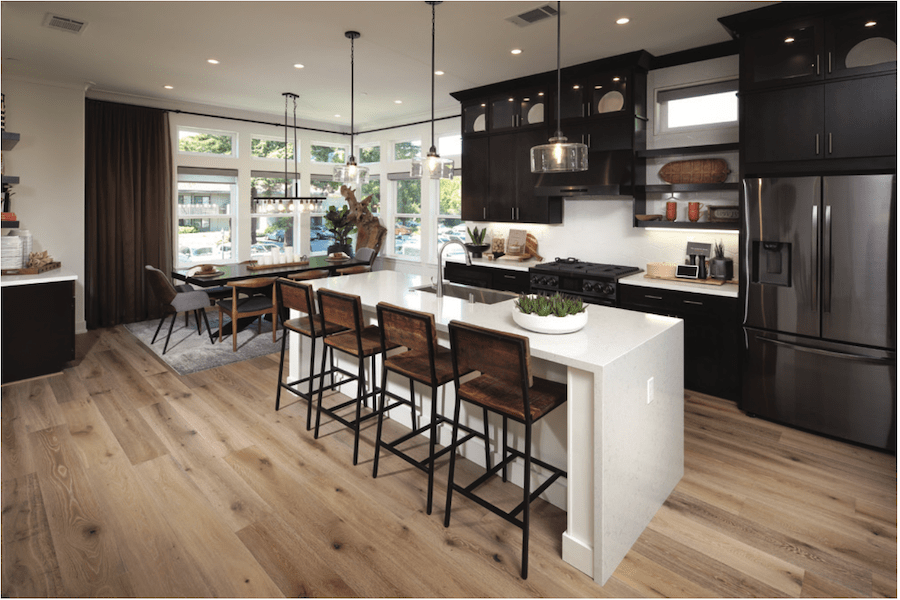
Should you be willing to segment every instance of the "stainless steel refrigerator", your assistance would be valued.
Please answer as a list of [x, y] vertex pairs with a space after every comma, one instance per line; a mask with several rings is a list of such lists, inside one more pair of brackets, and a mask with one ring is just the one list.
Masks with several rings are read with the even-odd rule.
[[896, 175], [856, 175], [850, 176], [794, 177], [744, 180], [745, 206], [743, 262], [744, 334], [745, 348], [741, 410], [778, 422], [867, 445], [896, 451], [896, 269]]

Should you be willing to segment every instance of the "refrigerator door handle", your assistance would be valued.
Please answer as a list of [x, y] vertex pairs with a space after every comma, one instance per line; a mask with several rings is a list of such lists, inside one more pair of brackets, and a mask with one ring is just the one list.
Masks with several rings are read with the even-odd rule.
[[840, 352], [801, 345], [774, 339], [758, 336], [757, 340], [774, 345], [786, 347], [794, 350], [830, 357], [868, 362], [881, 363], [892, 363], [893, 361], [889, 358], [882, 358], [857, 354]]
[[811, 295], [812, 303], [812, 311], [818, 310], [818, 286], [819, 288], [818, 278], [818, 206], [812, 206], [812, 220], [811, 225], [812, 229], [811, 242], [811, 265], [810, 272], [812, 275], [812, 291]]
[[832, 276], [832, 257], [831, 206], [825, 206], [824, 225], [823, 254], [823, 288], [822, 292], [823, 300], [823, 310], [826, 314], [831, 312]]

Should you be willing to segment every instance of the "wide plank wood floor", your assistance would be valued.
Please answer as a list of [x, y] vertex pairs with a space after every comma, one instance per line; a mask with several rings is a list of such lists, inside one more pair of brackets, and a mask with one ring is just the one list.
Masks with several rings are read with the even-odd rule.
[[[520, 531], [457, 496], [450, 529], [442, 527], [446, 464], [437, 472], [434, 514], [424, 514], [426, 476], [390, 454], [383, 454], [378, 480], [371, 477], [374, 426], [364, 430], [360, 466], [351, 466], [352, 435], [331, 424], [318, 441], [305, 431], [305, 404], [297, 403], [273, 411], [278, 354], [179, 377], [120, 326], [78, 336], [78, 358], [63, 374], [2, 387], [2, 596], [237, 597], [321, 596], [332, 597], [897, 597], [897, 490], [895, 457], [748, 418], [729, 401], [686, 392], [684, 478], [604, 587], [560, 560], [565, 513], [545, 503], [534, 504], [529, 579], [519, 579]], [[498, 484], [490, 492], [499, 498], [515, 499], [518, 489]]]

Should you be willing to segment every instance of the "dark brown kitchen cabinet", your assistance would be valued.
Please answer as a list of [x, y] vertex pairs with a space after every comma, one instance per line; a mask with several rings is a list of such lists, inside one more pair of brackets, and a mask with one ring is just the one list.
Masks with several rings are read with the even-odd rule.
[[896, 155], [896, 73], [883, 75], [829, 82], [824, 84], [789, 88], [742, 95], [741, 137], [743, 144], [743, 160], [746, 164], [788, 161], [858, 158]]
[[640, 286], [620, 285], [619, 290], [619, 308], [680, 318], [684, 320], [684, 386], [688, 389], [736, 401], [740, 400], [741, 380], [741, 318], [738, 299], [734, 298]]
[[548, 98], [545, 89], [541, 87], [517, 91], [495, 97], [489, 101], [490, 114], [489, 129], [493, 132], [544, 125]]
[[[561, 201], [534, 194], [538, 176], [530, 171], [530, 152], [532, 147], [547, 142], [545, 130], [533, 129], [510, 133], [495, 134], [490, 137], [489, 202], [487, 209], [488, 220], [497, 222], [560, 223], [562, 219]], [[464, 175], [463, 180], [465, 186], [466, 179]]]
[[472, 221], [488, 221], [487, 211], [490, 200], [489, 190], [490, 182], [490, 140], [487, 136], [467, 138], [464, 143], [466, 149], [462, 154], [461, 166], [463, 173], [463, 179], [461, 199], [461, 216], [463, 220]]
[[[737, 26], [737, 30], [748, 29], [742, 36], [741, 67], [741, 89], [746, 90], [779, 87], [880, 72], [896, 70], [896, 3], [808, 3], [809, 15], [800, 18], [779, 22], [773, 11], [769, 21], [748, 19]], [[802, 10], [802, 6], [786, 10]], [[764, 22], [770, 25], [759, 29]]]
[[74, 281], [63, 281], [6, 286], [2, 287], [2, 384], [13, 382], [61, 371], [67, 363], [75, 358], [75, 302]]

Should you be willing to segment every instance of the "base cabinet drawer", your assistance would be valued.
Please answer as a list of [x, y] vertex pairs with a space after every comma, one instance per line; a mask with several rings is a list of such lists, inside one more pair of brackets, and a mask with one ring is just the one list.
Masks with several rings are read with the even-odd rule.
[[444, 274], [446, 279], [451, 282], [483, 288], [520, 293], [527, 293], [530, 288], [530, 274], [526, 271], [522, 271], [500, 268], [495, 268], [478, 265], [470, 265], [448, 262], [444, 268]]
[[685, 324], [685, 352], [684, 356], [685, 374], [685, 388], [735, 401], [740, 400], [741, 386], [741, 324], [738, 299], [637, 286], [622, 285], [620, 289], [619, 308], [674, 317], [683, 319]]

